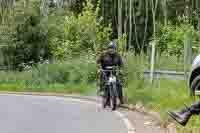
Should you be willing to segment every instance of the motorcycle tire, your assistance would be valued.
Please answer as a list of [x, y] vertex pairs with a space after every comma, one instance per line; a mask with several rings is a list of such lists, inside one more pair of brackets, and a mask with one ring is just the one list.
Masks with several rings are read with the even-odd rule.
[[117, 104], [117, 97], [116, 96], [112, 96], [110, 99], [110, 101], [111, 105], [110, 103], [112, 111], [116, 110]]
[[190, 94], [191, 96], [195, 96], [195, 92], [196, 90], [200, 90], [200, 75], [196, 77], [192, 82], [190, 89]]

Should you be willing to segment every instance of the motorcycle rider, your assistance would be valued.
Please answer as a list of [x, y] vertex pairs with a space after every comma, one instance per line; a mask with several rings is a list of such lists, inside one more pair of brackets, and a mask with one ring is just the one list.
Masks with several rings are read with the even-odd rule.
[[[107, 67], [111, 66], [115, 66], [122, 67], [123, 66], [123, 62], [121, 57], [117, 52], [117, 47], [116, 43], [112, 41], [113, 42], [110, 42], [106, 50], [102, 53], [100, 55], [97, 59], [97, 63], [101, 69], [106, 70], [107, 68]], [[105, 93], [109, 95], [109, 92], [105, 92], [108, 90], [104, 88], [105, 86], [105, 76], [104, 78], [103, 73], [100, 73], [100, 91], [104, 91], [104, 95]], [[121, 82], [118, 79], [117, 84], [117, 86], [119, 98], [121, 104], [123, 104], [123, 95]], [[105, 72], [106, 77], [110, 76], [109, 75], [109, 72]], [[107, 104], [109, 104], [109, 97], [108, 95]]]

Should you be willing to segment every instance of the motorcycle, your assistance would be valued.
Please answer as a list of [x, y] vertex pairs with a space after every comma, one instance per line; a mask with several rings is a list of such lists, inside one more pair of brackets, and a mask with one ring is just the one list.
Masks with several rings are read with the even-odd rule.
[[100, 71], [103, 75], [104, 82], [103, 85], [104, 83], [103, 89], [104, 87], [103, 93], [104, 93], [102, 97], [102, 104], [103, 108], [106, 108], [107, 105], [111, 105], [110, 106], [112, 110], [116, 110], [117, 104], [117, 100], [119, 96], [118, 94], [117, 83], [119, 81], [118, 77], [119, 71], [115, 66], [109, 66], [111, 67], [106, 67], [105, 71], [104, 69], [100, 69]]

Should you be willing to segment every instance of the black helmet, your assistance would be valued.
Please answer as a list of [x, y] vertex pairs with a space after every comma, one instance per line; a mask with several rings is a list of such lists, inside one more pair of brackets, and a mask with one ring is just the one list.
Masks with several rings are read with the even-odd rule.
[[108, 49], [112, 49], [116, 50], [117, 48], [117, 47], [116, 43], [112, 41], [112, 42], [109, 43], [108, 48]]

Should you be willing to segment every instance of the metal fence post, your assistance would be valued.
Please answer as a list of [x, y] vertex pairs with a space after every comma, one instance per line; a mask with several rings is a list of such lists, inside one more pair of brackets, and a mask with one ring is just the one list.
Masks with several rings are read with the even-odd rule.
[[153, 42], [155, 41], [151, 42], [151, 63], [150, 76], [150, 81], [152, 85], [154, 78], [155, 61], [155, 42]]
[[185, 79], [189, 78], [188, 77], [188, 73], [187, 75], [188, 70], [188, 66], [191, 64], [192, 60], [192, 43], [191, 36], [188, 34], [186, 34], [184, 40], [184, 67]]

